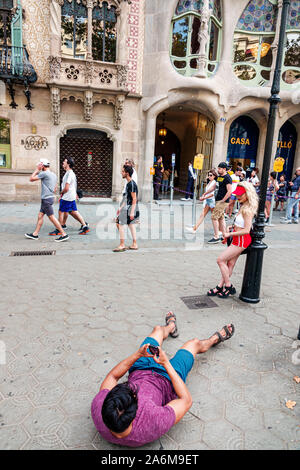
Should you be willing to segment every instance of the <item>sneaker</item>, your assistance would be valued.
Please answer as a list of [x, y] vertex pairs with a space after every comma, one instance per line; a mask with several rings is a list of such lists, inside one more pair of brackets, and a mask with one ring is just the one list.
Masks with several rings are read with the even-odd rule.
[[298, 220], [293, 220], [294, 225], [295, 224], [298, 224], [299, 223]]
[[88, 225], [87, 225], [83, 226], [83, 227], [81, 231], [79, 231], [79, 235], [83, 235], [87, 234], [90, 230]]
[[292, 224], [292, 221], [287, 219], [283, 220], [282, 219], [280, 223], [283, 224]]
[[89, 226], [88, 222], [86, 222], [85, 225], [81, 225], [81, 226], [79, 230], [80, 233], [83, 229], [83, 228], [87, 226], [88, 228]]
[[66, 234], [65, 236], [60, 236], [59, 238], [55, 239], [55, 242], [63, 242], [68, 240], [69, 239], [69, 235]]
[[49, 233], [48, 235], [51, 236], [57, 236], [63, 234], [57, 229], [55, 229], [55, 230]]
[[188, 201], [190, 199], [188, 198], [181, 198], [182, 201]]
[[63, 229], [67, 229], [67, 226], [66, 225], [62, 225], [62, 226]]
[[285, 220], [287, 220], [285, 216], [281, 216], [283, 217], [280, 217], [280, 219]]
[[33, 235], [33, 233], [26, 233], [25, 236], [26, 238], [34, 240], [38, 240], [39, 238], [38, 234], [37, 236]]
[[207, 242], [209, 244], [215, 244], [220, 242], [221, 240], [220, 238], [216, 239], [214, 237]]
[[196, 229], [195, 231], [193, 227], [185, 227], [185, 231], [190, 232], [188, 233], [196, 234]]

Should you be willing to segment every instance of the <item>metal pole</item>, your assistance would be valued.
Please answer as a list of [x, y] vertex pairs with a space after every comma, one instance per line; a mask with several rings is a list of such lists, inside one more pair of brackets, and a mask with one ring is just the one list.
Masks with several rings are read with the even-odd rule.
[[175, 168], [173, 164], [172, 165], [172, 172], [170, 186], [170, 212], [172, 215], [174, 211], [173, 208], [173, 204], [174, 186], [174, 170]]
[[[274, 189], [272, 196], [271, 204], [270, 209], [270, 213], [269, 220], [267, 225], [269, 226], [273, 226], [272, 223], [272, 219], [274, 206], [275, 194], [275, 186]], [[278, 174], [277, 172], [276, 175], [276, 179], [277, 181]]]
[[258, 212], [255, 219], [252, 236], [253, 242], [250, 251], [247, 256], [241, 293], [239, 297], [242, 301], [249, 303], [258, 303], [260, 300], [259, 296], [260, 292], [261, 281], [264, 250], [268, 247], [262, 240], [265, 236], [264, 228], [265, 224], [264, 217], [264, 212], [269, 172], [271, 160], [275, 129], [276, 118], [278, 109], [278, 105], [281, 101], [279, 96], [282, 65], [285, 42], [287, 17], [290, 4], [290, 0], [283, 0], [283, 4], [278, 47], [275, 69], [271, 91], [271, 95], [269, 99], [270, 106], [265, 147], [262, 174], [260, 190], [260, 195]]
[[193, 200], [192, 217], [192, 226], [194, 227], [196, 223], [196, 206], [197, 194], [197, 190], [198, 174], [199, 170], [197, 169], [196, 179], [194, 179], [194, 185]]

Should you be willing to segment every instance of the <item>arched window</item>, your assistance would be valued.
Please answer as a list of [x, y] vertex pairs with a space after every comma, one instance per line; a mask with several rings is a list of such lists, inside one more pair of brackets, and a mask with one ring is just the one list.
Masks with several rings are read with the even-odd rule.
[[203, 77], [210, 76], [216, 72], [220, 56], [222, 21], [221, 0], [179, 0], [172, 20], [170, 54], [172, 63], [176, 71], [185, 76], [191, 76], [196, 74]]
[[88, 42], [89, 32], [91, 33], [92, 51], [92, 59], [107, 62], [116, 62], [116, 52], [117, 32], [116, 28], [117, 20], [117, 7], [107, 2], [99, 2], [94, 5], [92, 12], [92, 19], [89, 24], [89, 19], [87, 4], [86, 0], [64, 0], [61, 13], [62, 51], [63, 56], [70, 56], [74, 58], [85, 59], [88, 57]]
[[277, 18], [277, 7], [274, 1], [264, 0], [251, 0], [244, 11], [239, 20], [234, 35], [234, 55], [233, 59], [234, 65], [234, 72], [239, 79], [251, 86], [263, 85], [270, 80], [270, 74], [273, 60], [273, 56], [271, 46], [275, 37]]

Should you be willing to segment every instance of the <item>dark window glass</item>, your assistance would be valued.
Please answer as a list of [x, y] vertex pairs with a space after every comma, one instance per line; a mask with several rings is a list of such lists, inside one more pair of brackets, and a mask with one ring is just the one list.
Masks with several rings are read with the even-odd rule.
[[199, 51], [200, 46], [199, 37], [199, 31], [201, 23], [200, 18], [196, 16], [195, 15], [192, 22], [192, 26], [191, 45], [191, 54], [197, 54]]
[[271, 46], [274, 40], [274, 36], [272, 37], [263, 37], [261, 40], [262, 44], [261, 45], [261, 53], [260, 51], [261, 56], [260, 61], [260, 65], [271, 68], [273, 59], [273, 56]]
[[295, 33], [293, 34], [288, 34], [287, 37], [286, 49], [284, 63], [285, 66], [294, 67], [300, 67], [300, 34]]
[[188, 17], [186, 17], [181, 19], [174, 22], [173, 27], [173, 34], [172, 51], [172, 55], [178, 57], [185, 57], [187, 54], [187, 46], [188, 26], [189, 22]]
[[190, 63], [190, 67], [194, 69], [197, 69], [197, 59], [195, 58], [191, 60]]
[[102, 7], [97, 6], [93, 10], [93, 24], [92, 49], [93, 59], [108, 62], [116, 62], [116, 43], [117, 39], [116, 22], [117, 22], [116, 11], [115, 7], [108, 8], [108, 3], [103, 3]]
[[174, 61], [174, 66], [179, 69], [182, 69], [186, 67], [186, 62], [184, 61]]
[[62, 42], [62, 53], [65, 55], [77, 58], [85, 58], [87, 50], [87, 10], [85, 6], [80, 3], [79, 5], [76, 0], [74, 0], [70, 3], [66, 0], [65, 1], [62, 7], [61, 20]]
[[10, 125], [9, 121], [4, 119], [0, 119], [0, 144], [10, 144]]
[[211, 26], [209, 42], [209, 54], [208, 58], [212, 61], [216, 61], [217, 59], [218, 46], [219, 34], [219, 29], [212, 20], [211, 22]]

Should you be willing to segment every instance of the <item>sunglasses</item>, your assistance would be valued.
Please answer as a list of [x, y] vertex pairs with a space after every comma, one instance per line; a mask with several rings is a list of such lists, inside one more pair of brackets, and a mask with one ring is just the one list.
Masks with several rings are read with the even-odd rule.
[[208, 176], [215, 176], [212, 174], [208, 174]]

